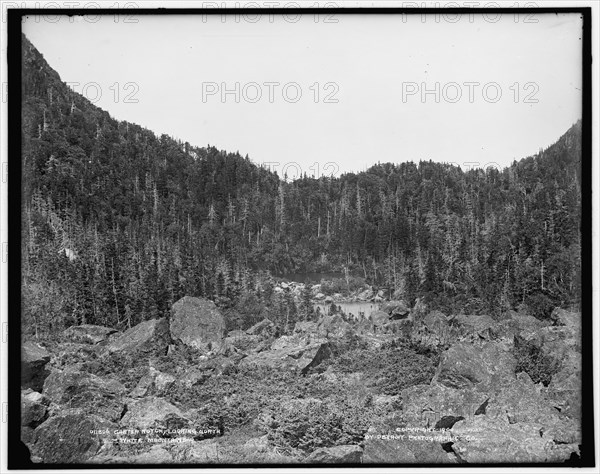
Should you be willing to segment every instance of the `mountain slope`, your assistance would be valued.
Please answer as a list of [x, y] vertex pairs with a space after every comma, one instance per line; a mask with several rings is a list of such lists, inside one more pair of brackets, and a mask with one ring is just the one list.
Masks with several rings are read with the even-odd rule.
[[168, 313], [171, 304], [185, 294], [207, 296], [228, 308], [251, 296], [262, 305], [282, 309], [294, 303], [275, 301], [265, 271], [278, 272], [347, 269], [354, 278], [347, 285], [367, 282], [392, 289], [398, 297], [411, 301], [421, 296], [432, 306], [452, 310], [500, 312], [526, 302], [537, 316], [546, 317], [553, 306], [579, 304], [580, 250], [579, 246], [581, 123], [574, 124], [554, 145], [503, 170], [473, 170], [465, 173], [456, 167], [428, 162], [375, 165], [365, 172], [344, 174], [338, 178], [304, 178], [288, 183], [244, 157], [209, 147], [196, 147], [126, 122], [119, 122], [66, 86], [33, 45], [23, 36], [23, 263], [24, 321], [29, 331], [53, 331], [78, 321], [121, 327]]

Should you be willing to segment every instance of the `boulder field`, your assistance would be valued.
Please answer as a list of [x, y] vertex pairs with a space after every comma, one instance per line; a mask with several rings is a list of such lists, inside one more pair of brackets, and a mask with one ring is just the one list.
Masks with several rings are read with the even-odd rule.
[[[22, 439], [30, 449], [33, 462], [108, 464], [201, 464], [224, 463], [391, 464], [538, 463], [571, 461], [579, 456], [581, 440], [581, 323], [579, 314], [557, 308], [548, 322], [514, 311], [497, 318], [481, 315], [447, 316], [437, 310], [421, 315], [397, 301], [386, 305], [368, 322], [351, 322], [338, 315], [297, 322], [292, 332], [278, 337], [275, 324], [266, 318], [248, 329], [225, 332], [225, 319], [213, 302], [187, 296], [174, 304], [170, 318], [145, 321], [123, 331], [89, 325], [75, 326], [64, 331], [58, 343], [46, 347], [27, 340], [22, 347]], [[362, 373], [345, 371], [343, 358], [355, 353], [375, 357], [397, 344], [436, 360], [427, 382], [401, 387], [395, 392], [381, 393], [377, 387], [389, 387], [393, 372], [381, 372], [383, 379], [370, 381], [368, 366]], [[290, 438], [287, 426], [298, 427], [317, 414], [333, 427], [344, 426], [346, 416], [359, 420], [363, 430], [326, 435], [308, 422], [299, 441]], [[264, 387], [270, 394], [241, 390], [248, 374], [273, 378]], [[225, 390], [221, 406], [231, 407], [227, 414], [215, 408], [210, 394], [216, 387]], [[235, 416], [239, 422], [234, 427], [224, 423]], [[361, 420], [361, 411], [370, 415]]]

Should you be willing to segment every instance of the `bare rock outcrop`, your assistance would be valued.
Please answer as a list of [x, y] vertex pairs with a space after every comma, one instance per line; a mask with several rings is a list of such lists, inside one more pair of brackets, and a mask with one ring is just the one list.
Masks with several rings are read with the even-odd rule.
[[35, 429], [30, 446], [32, 455], [38, 458], [45, 463], [86, 463], [104, 447], [109, 444], [112, 432], [117, 427], [113, 423], [96, 415], [83, 413], [79, 410], [69, 410], [61, 414], [50, 418]]
[[162, 318], [145, 321], [129, 329], [116, 339], [107, 344], [106, 349], [107, 353], [123, 353], [131, 356], [158, 355], [165, 355], [171, 340], [168, 323], [166, 319]]
[[150, 367], [146, 375], [141, 378], [135, 388], [130, 392], [129, 396], [133, 398], [140, 398], [152, 395], [161, 395], [174, 385], [177, 379], [172, 375], [157, 370], [153, 367]]
[[71, 326], [63, 332], [63, 339], [70, 342], [78, 343], [97, 344], [108, 339], [112, 335], [117, 333], [118, 331], [114, 329], [90, 324], [83, 324], [85, 325]]
[[297, 370], [305, 374], [309, 369], [318, 365], [324, 360], [329, 358], [332, 354], [330, 346], [326, 340], [321, 340], [307, 339], [296, 336], [282, 336], [271, 345], [271, 349], [257, 353], [253, 353], [240, 361], [240, 366], [260, 366], [272, 368]]
[[484, 386], [497, 385], [507, 382], [512, 382], [515, 377], [516, 360], [509, 350], [499, 344], [489, 342], [479, 346], [466, 343], [458, 343], [452, 346], [442, 354], [438, 368], [432, 382], [453, 388], [468, 388], [480, 384]]
[[127, 390], [121, 383], [114, 379], [101, 377], [74, 369], [68, 369], [63, 371], [53, 371], [45, 381], [43, 394], [56, 404], [64, 407], [81, 409], [85, 413], [94, 414], [110, 421], [118, 421], [121, 417], [125, 404], [123, 397]]
[[120, 426], [126, 429], [136, 429], [140, 430], [153, 429], [155, 433], [164, 437], [169, 437], [181, 429], [189, 427], [191, 422], [183, 414], [181, 410], [162, 398], [156, 397], [147, 397], [127, 404], [127, 411], [120, 421]]
[[21, 392], [21, 426], [24, 427], [35, 428], [43, 422], [45, 421], [48, 415], [48, 406], [50, 402], [47, 397], [38, 392], [28, 389]]
[[41, 391], [44, 381], [50, 372], [46, 368], [46, 364], [51, 360], [51, 354], [45, 349], [38, 344], [29, 341], [22, 344], [21, 357], [21, 388], [30, 388], [36, 391]]
[[311, 464], [343, 464], [347, 463], [352, 464], [359, 464], [362, 458], [363, 450], [360, 446], [354, 445], [341, 445], [327, 448], [320, 448], [314, 451], [306, 458], [305, 462]]

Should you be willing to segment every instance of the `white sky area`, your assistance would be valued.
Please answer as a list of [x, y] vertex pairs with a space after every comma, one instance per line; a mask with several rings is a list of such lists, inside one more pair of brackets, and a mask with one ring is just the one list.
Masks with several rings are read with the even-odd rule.
[[[581, 16], [574, 14], [536, 14], [530, 17], [505, 14], [500, 18], [465, 15], [461, 18], [412, 15], [334, 15], [335, 24], [307, 14], [295, 19], [291, 14], [287, 19], [280, 16], [255, 18], [190, 15], [26, 18], [22, 30], [66, 83], [80, 83], [73, 87], [116, 118], [140, 124], [159, 134], [165, 133], [197, 146], [211, 145], [248, 156], [256, 163], [279, 163], [271, 168], [292, 178], [301, 170], [311, 176], [362, 170], [378, 162], [433, 161], [455, 163], [464, 167], [506, 166], [554, 143], [581, 115]], [[222, 96], [223, 82], [227, 89], [240, 91]], [[422, 97], [424, 86], [432, 92]], [[303, 95], [293, 103], [299, 89]]]

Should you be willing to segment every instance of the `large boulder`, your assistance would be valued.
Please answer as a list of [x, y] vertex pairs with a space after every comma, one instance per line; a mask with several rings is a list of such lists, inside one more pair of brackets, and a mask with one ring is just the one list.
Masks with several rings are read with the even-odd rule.
[[45, 396], [38, 392], [29, 389], [25, 391], [22, 391], [21, 398], [21, 426], [31, 428], [35, 428], [44, 421], [45, 421], [48, 415], [48, 406], [50, 402]]
[[523, 339], [537, 347], [544, 355], [550, 357], [559, 361], [566, 360], [572, 355], [581, 355], [581, 337], [574, 328], [566, 326], [546, 326], [537, 331], [523, 333]]
[[341, 445], [328, 448], [320, 448], [314, 451], [306, 458], [305, 462], [311, 464], [343, 464], [348, 463], [357, 464], [361, 462], [363, 450], [360, 446], [352, 445]]
[[180, 429], [184, 429], [190, 426], [190, 420], [185, 417], [180, 409], [171, 404], [162, 398], [156, 397], [148, 397], [134, 401], [127, 405], [127, 411], [120, 421], [120, 425], [126, 428], [144, 430], [151, 429], [155, 430], [155, 434], [169, 437], [170, 432]]
[[135, 355], [139, 356], [150, 355], [165, 355], [171, 341], [167, 319], [162, 318], [145, 321], [127, 330], [120, 336], [106, 346], [107, 353], [123, 353], [131, 356]]
[[257, 366], [282, 369], [297, 370], [305, 374], [309, 369], [318, 365], [323, 361], [331, 357], [332, 353], [327, 341], [312, 340], [304, 340], [295, 336], [283, 336], [273, 343], [270, 350], [252, 354], [240, 361], [240, 366]]
[[[565, 325], [561, 325], [544, 327], [536, 332], [524, 333], [524, 338], [526, 342], [536, 347], [544, 357], [553, 362], [555, 371], [548, 386], [545, 390], [547, 398], [564, 413], [576, 418], [581, 417], [581, 402], [582, 380], [581, 367], [582, 361], [580, 325], [575, 321], [568, 322], [568, 318], [575, 317], [578, 313], [568, 313], [558, 309], [553, 313], [556, 321], [569, 323]], [[516, 339], [517, 343], [521, 339]]]
[[85, 463], [105, 445], [110, 444], [110, 439], [115, 436], [112, 433], [116, 425], [96, 415], [82, 413], [76, 410], [70, 410], [62, 414], [49, 418], [35, 429], [30, 445], [32, 456], [38, 457], [42, 462], [51, 464], [58, 463], [68, 464], [73, 463]]
[[68, 369], [64, 371], [53, 371], [45, 381], [43, 393], [54, 403], [71, 408], [79, 408], [85, 413], [95, 414], [109, 421], [118, 421], [121, 417], [125, 404], [122, 398], [126, 394], [126, 389], [121, 383], [114, 379], [104, 378], [74, 369]]
[[425, 327], [431, 332], [436, 333], [440, 333], [448, 329], [448, 320], [447, 316], [443, 313], [439, 311], [431, 311], [423, 318], [422, 322]]
[[531, 424], [539, 427], [540, 432], [557, 444], [577, 444], [581, 443], [580, 421], [567, 416], [553, 405], [545, 396], [540, 386], [534, 384], [530, 377], [524, 373], [520, 373], [513, 383], [503, 385], [490, 396], [484, 412], [481, 414], [502, 424]]
[[84, 325], [72, 326], [63, 332], [63, 338], [67, 341], [77, 343], [97, 344], [108, 339], [110, 335], [117, 333], [115, 329], [95, 325], [85, 324]]
[[137, 398], [145, 397], [151, 395], [161, 395], [173, 386], [176, 380], [174, 376], [159, 371], [153, 367], [150, 367], [147, 374], [142, 377], [134, 389], [130, 393], [130, 397]]
[[450, 419], [469, 418], [482, 411], [481, 407], [484, 406], [489, 397], [489, 393], [479, 391], [474, 388], [459, 389], [438, 384], [425, 385], [419, 384], [404, 389], [401, 393], [403, 417], [409, 427], [434, 427], [440, 423], [447, 423]]
[[462, 420], [456, 423], [451, 429], [452, 443], [449, 447], [462, 462], [471, 463], [559, 463], [569, 460], [573, 453], [579, 454], [578, 444], [557, 442], [551, 433], [545, 432], [539, 423], [518, 422], [513, 423], [486, 416], [478, 416], [470, 420]]
[[285, 335], [280, 337], [271, 343], [270, 348], [271, 351], [278, 351], [280, 350], [291, 351], [295, 349], [300, 346], [307, 345], [309, 339], [303, 337], [299, 335]]
[[370, 427], [365, 437], [364, 449], [362, 462], [372, 464], [454, 464], [458, 462], [455, 456], [445, 451], [441, 444], [447, 441], [444, 433], [411, 430], [401, 418], [394, 416], [377, 421]]
[[564, 414], [576, 419], [580, 419], [582, 411], [581, 399], [582, 391], [581, 354], [576, 352], [570, 352], [566, 357], [561, 360], [561, 366], [557, 373], [552, 376], [548, 387], [544, 389], [546, 398], [558, 409]]
[[268, 336], [274, 333], [275, 329], [274, 323], [266, 318], [261, 321], [257, 323], [250, 328], [246, 330], [246, 334], [253, 335]]
[[[443, 354], [435, 377], [430, 385], [418, 385], [406, 388], [401, 392], [402, 406], [401, 416], [393, 423], [388, 421], [386, 430], [376, 423], [368, 432], [363, 462], [443, 463], [448, 462], [486, 463], [521, 462], [562, 462], [578, 454], [581, 441], [580, 421], [575, 412], [577, 401], [566, 392], [569, 380], [565, 369], [564, 379], [555, 376], [556, 389], [544, 388], [541, 383], [536, 385], [526, 373], [514, 374], [515, 362], [509, 346], [498, 343], [485, 342], [478, 345], [456, 344]], [[564, 361], [565, 367], [570, 367], [571, 373], [577, 369], [576, 361]]]
[[501, 337], [509, 338], [520, 335], [523, 333], [530, 333], [535, 332], [550, 324], [549, 322], [540, 320], [524, 312], [511, 311], [504, 314], [505, 318], [495, 324], [497, 325], [492, 329], [496, 336]]
[[332, 337], [335, 338], [340, 338], [345, 336], [351, 327], [349, 323], [345, 321], [340, 315], [329, 315], [323, 317], [318, 321], [316, 331], [317, 337], [326, 338]]
[[[578, 453], [578, 445], [581, 441], [580, 424], [577, 420], [566, 416], [546, 399], [542, 387], [534, 384], [526, 373], [520, 373], [509, 383], [484, 386], [476, 385], [465, 388], [453, 388], [437, 384], [412, 386], [402, 391], [402, 416], [394, 423], [388, 423], [387, 437], [379, 441], [377, 436], [386, 433], [377, 423], [368, 433], [363, 462], [446, 462], [440, 452], [441, 446], [451, 462], [487, 463], [494, 462], [561, 462], [569, 459], [572, 453]], [[410, 434], [413, 441], [422, 440], [420, 445], [412, 444]], [[392, 429], [396, 425], [396, 434]]]
[[504, 346], [490, 342], [480, 345], [461, 343], [455, 344], [442, 354], [440, 362], [432, 382], [453, 388], [469, 388], [479, 384], [485, 387], [494, 386], [514, 380], [515, 376], [516, 360], [510, 351]]
[[50, 361], [51, 357], [50, 353], [42, 347], [34, 342], [29, 341], [22, 344], [21, 357], [21, 388], [30, 388], [36, 391], [41, 391], [45, 380], [49, 373], [46, 369], [46, 364]]
[[550, 324], [546, 321], [540, 320], [531, 315], [524, 312], [518, 311], [509, 311], [510, 320], [513, 321], [520, 331], [528, 331], [537, 330]]
[[463, 328], [466, 332], [484, 339], [492, 339], [496, 334], [497, 322], [488, 315], [468, 315], [460, 314], [453, 317], [451, 321], [452, 325]]
[[559, 308], [555, 308], [551, 314], [550, 318], [554, 323], [555, 325], [564, 326], [568, 326], [575, 329], [577, 332], [581, 330], [581, 314], [577, 312], [572, 312]]
[[174, 340], [179, 340], [188, 346], [205, 351], [216, 349], [221, 345], [225, 329], [225, 321], [220, 311], [212, 301], [200, 298], [186, 296], [173, 304], [170, 328], [171, 334]]
[[381, 311], [386, 312], [393, 319], [403, 319], [409, 316], [410, 312], [410, 308], [408, 306], [404, 301], [400, 300], [393, 300], [395, 301], [390, 301], [382, 305]]

